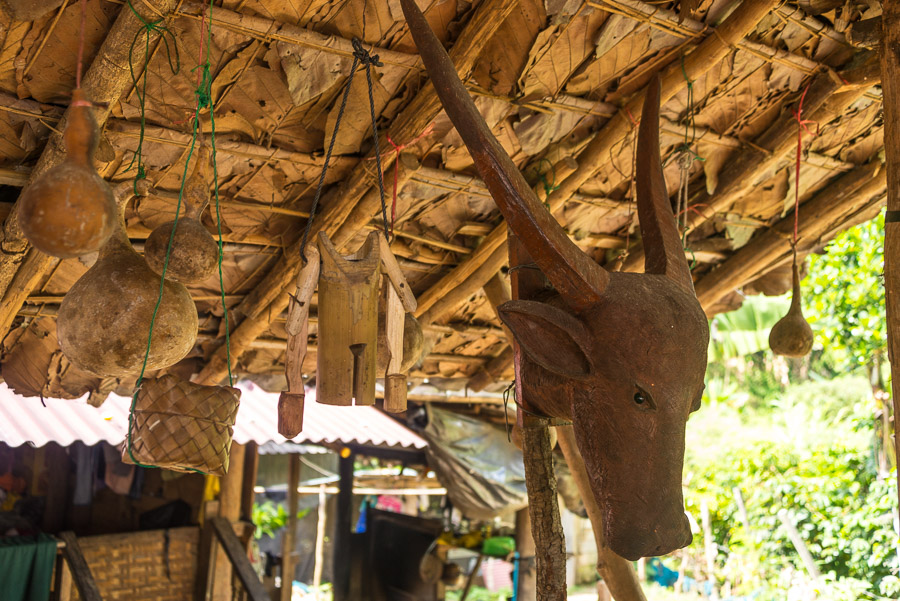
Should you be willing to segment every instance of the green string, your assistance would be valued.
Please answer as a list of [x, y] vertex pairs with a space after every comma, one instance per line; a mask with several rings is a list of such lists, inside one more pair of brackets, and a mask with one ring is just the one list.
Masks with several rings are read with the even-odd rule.
[[[145, 178], [146, 174], [142, 159], [142, 148], [145, 132], [145, 105], [147, 78], [150, 58], [150, 43], [151, 35], [155, 33], [160, 35], [165, 46], [168, 63], [174, 76], [180, 72], [180, 57], [174, 34], [165, 26], [163, 18], [153, 21], [147, 21], [136, 11], [130, 0], [126, 3], [142, 25], [135, 35], [129, 49], [129, 67], [135, 93], [138, 98], [140, 110], [140, 131], [138, 145], [130, 163], [126, 168], [126, 173], [137, 161], [137, 172], [134, 182], [134, 193], [137, 194], [137, 184], [139, 180]], [[137, 76], [135, 75], [133, 58], [134, 50], [141, 33], [145, 33], [145, 45], [144, 68], [141, 76], [143, 80], [141, 89], [138, 88]], [[171, 49], [167, 37], [171, 38], [172, 44]], [[174, 51], [174, 64], [173, 61], [173, 49]]]
[[[538, 177], [543, 186], [545, 193], [545, 201], [542, 203], [549, 209], [550, 207], [548, 199], [552, 192], [557, 190], [561, 187], [556, 183], [556, 176], [554, 167], [551, 161], [546, 158], [542, 158], [537, 165]], [[542, 164], [546, 163], [550, 168], [546, 171], [541, 171], [540, 169]], [[548, 182], [546, 175], [549, 172], [552, 176], [552, 181]]]
[[[188, 178], [189, 163], [195, 148], [201, 109], [211, 106], [211, 96], [210, 55], [213, 0], [210, 0], [209, 25], [207, 29], [206, 52], [206, 61], [201, 67], [201, 80], [195, 92], [197, 98], [192, 129], [192, 137], [185, 163], [175, 211], [175, 216], [169, 239], [161, 275], [158, 296], [151, 318], [144, 358], [139, 376], [136, 382], [129, 413], [129, 424], [127, 442], [127, 451], [132, 462], [141, 467], [150, 468], [158, 467], [143, 464], [136, 460], [133, 453], [133, 439], [132, 434], [137, 398], [141, 388], [151, 349], [153, 332], [157, 315], [163, 299], [166, 274], [177, 228], [184, 192]], [[218, 231], [218, 265], [220, 289], [223, 306], [229, 386], [233, 386], [233, 377], [231, 369], [230, 344], [228, 321], [228, 311], [225, 301], [223, 270], [223, 243], [216, 158], [214, 113], [210, 110], [211, 128], [211, 156], [213, 165], [215, 201]], [[206, 472], [192, 468], [186, 468], [190, 471], [205, 474]], [[142, 104], [142, 123], [143, 121], [143, 102]]]

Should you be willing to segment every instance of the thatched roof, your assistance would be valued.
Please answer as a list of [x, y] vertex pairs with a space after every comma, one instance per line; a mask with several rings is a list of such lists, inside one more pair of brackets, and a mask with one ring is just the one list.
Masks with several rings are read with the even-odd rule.
[[[863, 46], [877, 42], [879, 3], [828, 1], [702, 0], [696, 13], [678, 20], [678, 3], [625, 0], [418, 0], [500, 142], [577, 243], [609, 268], [640, 269], [642, 261], [631, 188], [633, 123], [650, 76], [663, 72], [662, 140], [668, 187], [675, 205], [683, 176], [677, 154], [687, 134], [702, 161], [689, 162], [686, 252], [701, 301], [710, 314], [740, 305], [736, 291], [780, 293], [788, 289], [789, 234], [793, 226], [798, 100], [806, 87], [802, 117], [812, 121], [803, 137], [800, 178], [800, 247], [807, 253], [847, 226], [875, 215], [884, 202], [883, 135], [877, 56]], [[456, 390], [484, 367], [500, 386], [512, 376], [506, 340], [483, 287], [502, 297], [505, 225], [429, 84], [396, 0], [221, 0], [212, 10], [211, 73], [225, 248], [226, 299], [235, 328], [232, 338], [238, 373], [264, 376], [283, 372], [285, 307], [299, 264], [298, 247], [352, 59], [352, 38], [359, 37], [384, 64], [376, 68], [375, 97], [389, 195], [395, 155], [383, 134], [406, 146], [401, 164], [393, 248], [415, 293], [433, 352], [413, 373], [415, 378], [449, 379]], [[38, 15], [16, 12], [17, 0], [6, 0], [0, 46], [0, 216], [6, 220], [0, 247], [0, 327], [9, 332], [3, 344], [3, 374], [53, 396], [113, 385], [71, 370], [56, 348], [54, 314], [64, 294], [93, 261], [93, 256], [57, 261], [28, 248], [15, 222], [14, 202], [31, 176], [60, 160], [58, 128], [74, 87], [81, 12], [78, 1], [23, 2]], [[143, 72], [144, 30], [126, 1], [88, 0], [85, 89], [94, 101], [109, 103], [97, 116], [104, 124], [97, 168], [112, 183], [135, 177], [132, 161], [140, 130], [140, 90], [146, 85], [145, 164], [154, 193], [129, 202], [128, 232], [137, 247], [154, 227], [171, 219], [190, 138], [204, 4], [191, 0], [131, 0], [147, 21], [164, 17], [180, 54], [181, 70], [173, 75], [167, 46], [151, 35], [149, 67]], [[355, 250], [369, 229], [381, 226], [364, 76], [355, 78], [313, 230], [324, 229], [347, 250]], [[200, 315], [200, 339], [190, 358], [174, 369], [214, 382], [224, 375], [218, 280], [191, 287]], [[129, 56], [139, 79], [137, 89], [128, 70]]]

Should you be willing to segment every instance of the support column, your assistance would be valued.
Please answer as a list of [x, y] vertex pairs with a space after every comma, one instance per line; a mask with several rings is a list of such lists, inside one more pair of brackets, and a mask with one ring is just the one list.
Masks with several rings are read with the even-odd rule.
[[298, 489], [299, 485], [301, 464], [299, 454], [293, 452], [289, 457], [289, 466], [287, 504], [288, 520], [282, 542], [282, 561], [280, 601], [291, 601], [292, 593], [292, 584], [295, 565], [297, 517], [299, 498]]
[[334, 601], [349, 601], [351, 554], [352, 503], [354, 464], [355, 455], [351, 449], [345, 447], [341, 449], [339, 463], [339, 490], [337, 500], [337, 511], [335, 531], [335, 541], [333, 553], [333, 585]]
[[255, 501], [255, 488], [258, 471], [258, 462], [259, 458], [258, 449], [258, 443], [252, 441], [245, 444], [245, 452], [243, 474], [243, 485], [241, 503], [241, 520], [248, 522], [252, 522], [252, 512]]
[[[232, 443], [228, 472], [220, 480], [219, 515], [232, 523], [239, 521], [240, 517], [245, 451], [245, 446], [237, 443]], [[215, 562], [214, 581], [210, 583], [213, 588], [213, 601], [231, 601], [233, 597], [232, 589], [233, 579], [233, 572], [227, 556], [221, 545], [217, 545]]]
[[[898, 416], [900, 412], [900, 337], [900, 218], [900, 148], [900, 0], [883, 0], [883, 41], [881, 57], [884, 121], [884, 137], [887, 177], [887, 215], [885, 221], [884, 271], [887, 317], [888, 350], [892, 373], [892, 396], [894, 413], [895, 451], [900, 467], [900, 446], [896, 437]], [[898, 490], [900, 490], [900, 469], [898, 469]]]
[[531, 529], [531, 521], [529, 511], [527, 507], [516, 512], [515, 517], [516, 550], [520, 558], [517, 595], [517, 601], [536, 601], [536, 582], [534, 566], [535, 545]]

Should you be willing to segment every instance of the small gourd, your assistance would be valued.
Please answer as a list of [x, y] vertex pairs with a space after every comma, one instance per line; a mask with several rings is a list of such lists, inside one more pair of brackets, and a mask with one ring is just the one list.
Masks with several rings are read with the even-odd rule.
[[165, 273], [166, 279], [187, 284], [197, 284], [211, 277], [217, 270], [219, 250], [216, 241], [199, 220], [201, 213], [209, 203], [210, 179], [210, 161], [207, 146], [201, 146], [193, 171], [185, 185], [183, 200], [185, 207], [185, 213], [177, 222], [171, 221], [157, 227], [146, 240], [144, 251], [145, 260], [151, 269], [158, 274], [162, 274], [173, 226], [175, 231], [172, 247]]
[[788, 313], [774, 325], [770, 332], [769, 339], [770, 348], [775, 354], [790, 357], [803, 357], [811, 352], [813, 341], [813, 331], [802, 314], [799, 270], [795, 259], [793, 264], [792, 275], [792, 300]]
[[[70, 289], [61, 303], [58, 314], [58, 340], [63, 353], [77, 367], [103, 377], [121, 377], [139, 373], [144, 359], [150, 325], [160, 288], [160, 277], [149, 268], [144, 260], [133, 248], [126, 234], [122, 202], [113, 236], [100, 251], [97, 261]], [[163, 295], [155, 320], [147, 370], [157, 370], [180, 361], [193, 347], [197, 336], [198, 318], [196, 307], [187, 289], [180, 283], [165, 281]]]
[[73, 258], [99, 250], [111, 236], [117, 219], [116, 204], [112, 191], [93, 166], [93, 155], [98, 143], [98, 128], [89, 102], [81, 89], [74, 89], [64, 134], [66, 157], [64, 161], [42, 174], [24, 190], [18, 203], [18, 224], [28, 241], [39, 251], [60, 258]]

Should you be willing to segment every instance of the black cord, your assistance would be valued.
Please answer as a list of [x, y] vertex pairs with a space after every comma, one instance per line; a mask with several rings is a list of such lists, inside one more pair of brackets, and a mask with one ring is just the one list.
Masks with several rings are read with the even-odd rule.
[[378, 55], [371, 55], [358, 38], [353, 38], [352, 43], [354, 51], [350, 73], [342, 97], [331, 138], [326, 154], [314, 197], [301, 242], [300, 255], [304, 263], [308, 262], [305, 252], [312, 223], [317, 211], [321, 196], [327, 171], [346, 106], [353, 80], [357, 67], [361, 64], [365, 67], [371, 120], [373, 129], [375, 157], [378, 174], [378, 183], [386, 238], [389, 238], [389, 228], [386, 212], [386, 204], [380, 153], [379, 149], [377, 124], [374, 106], [373, 86], [371, 75], [371, 69], [372, 65], [379, 67], [383, 66]]

